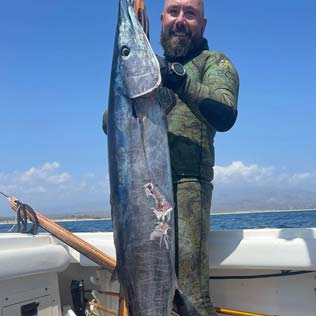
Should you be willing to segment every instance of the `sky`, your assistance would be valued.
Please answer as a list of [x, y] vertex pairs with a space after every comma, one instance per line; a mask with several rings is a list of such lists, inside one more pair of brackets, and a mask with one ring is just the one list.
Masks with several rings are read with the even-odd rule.
[[[108, 215], [110, 210], [107, 150], [107, 141], [101, 127], [103, 110], [107, 109], [110, 73], [118, 4], [117, 0], [99, 0], [87, 1], [9, 0], [0, 3], [0, 191], [14, 196], [46, 215], [79, 213]], [[205, 14], [208, 21], [205, 33], [211, 49], [223, 52], [232, 60], [240, 75], [239, 110], [237, 122], [229, 132], [217, 133], [215, 140], [216, 160], [212, 212], [223, 211], [277, 209], [303, 209], [316, 208], [316, 124], [316, 57], [316, 2], [312, 0], [293, 1], [279, 0], [252, 1], [205, 0]], [[147, 12], [149, 16], [151, 44], [155, 52], [163, 54], [159, 43], [160, 25], [160, 16], [163, 6], [163, 0], [146, 0]], [[6, 199], [0, 197], [0, 217], [13, 215]]]

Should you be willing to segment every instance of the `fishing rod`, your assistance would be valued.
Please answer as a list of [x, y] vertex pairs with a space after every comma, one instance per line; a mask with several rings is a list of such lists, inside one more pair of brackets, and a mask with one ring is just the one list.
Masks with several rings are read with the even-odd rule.
[[9, 198], [9, 196], [4, 193], [0, 191], [0, 194], [7, 198], [8, 200]]

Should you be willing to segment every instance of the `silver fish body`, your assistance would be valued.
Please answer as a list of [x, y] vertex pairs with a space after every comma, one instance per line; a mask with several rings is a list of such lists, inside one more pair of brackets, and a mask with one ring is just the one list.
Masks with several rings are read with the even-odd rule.
[[176, 284], [174, 261], [174, 234], [173, 199], [171, 173], [167, 135], [167, 125], [165, 115], [159, 104], [157, 90], [161, 81], [158, 61], [134, 13], [134, 0], [119, 0], [119, 8], [118, 21], [113, 55], [108, 113], [108, 150], [111, 197], [111, 209], [117, 261], [116, 273], [126, 300], [129, 316], [163, 316], [170, 315]]

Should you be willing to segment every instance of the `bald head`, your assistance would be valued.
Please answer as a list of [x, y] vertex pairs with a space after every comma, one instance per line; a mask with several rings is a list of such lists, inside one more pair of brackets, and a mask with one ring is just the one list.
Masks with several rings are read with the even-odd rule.
[[183, 57], [185, 56], [196, 47], [198, 47], [202, 41], [204, 31], [207, 21], [204, 16], [204, 5], [203, 0], [166, 0], [165, 2], [164, 9], [161, 15], [162, 28], [161, 35], [161, 43], [166, 55], [174, 57]]
[[186, 1], [180, 0], [176, 1], [172, 0], [165, 0], [164, 8], [164, 12], [169, 4], [170, 6], [170, 2], [175, 2], [179, 3], [184, 2], [188, 2], [194, 5], [195, 5], [200, 8], [201, 11], [200, 11], [203, 17], [204, 17], [204, 0], [192, 0]]

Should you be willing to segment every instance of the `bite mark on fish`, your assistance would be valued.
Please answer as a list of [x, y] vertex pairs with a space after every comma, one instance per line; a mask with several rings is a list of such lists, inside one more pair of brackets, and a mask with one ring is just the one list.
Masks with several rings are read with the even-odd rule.
[[150, 235], [150, 241], [158, 238], [160, 239], [160, 247], [163, 241], [167, 249], [169, 249], [169, 243], [170, 239], [168, 235], [168, 231], [172, 229], [167, 222], [170, 218], [170, 214], [173, 209], [172, 205], [168, 202], [162, 193], [150, 182], [150, 183], [145, 184], [145, 192], [147, 197], [153, 198], [156, 206], [152, 208], [157, 220], [155, 227], [153, 231]]

